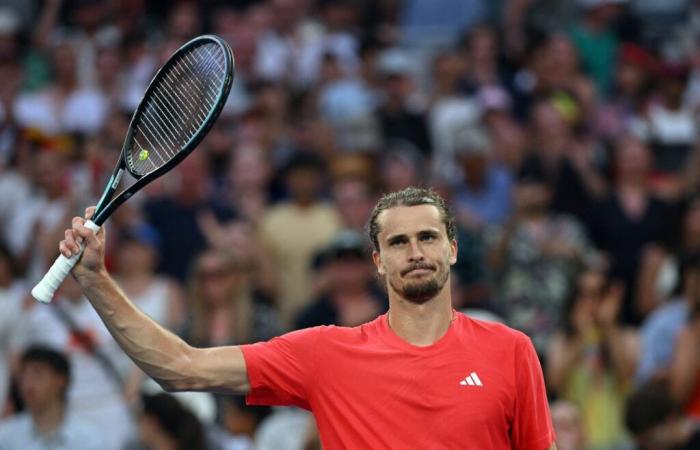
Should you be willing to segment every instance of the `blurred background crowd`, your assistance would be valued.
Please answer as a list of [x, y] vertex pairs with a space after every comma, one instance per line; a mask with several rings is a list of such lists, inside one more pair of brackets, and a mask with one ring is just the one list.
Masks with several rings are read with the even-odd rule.
[[700, 449], [696, 425], [700, 419], [700, 146], [700, 2], [692, 0], [238, 0], [234, 1], [98, 0], [0, 0], [0, 406], [0, 449], [52, 444], [52, 448], [277, 450], [320, 449], [309, 413], [295, 409], [246, 407], [242, 398], [162, 394], [120, 351], [73, 281], [67, 279], [51, 306], [29, 300], [28, 291], [58, 254], [57, 245], [71, 219], [97, 200], [119, 154], [130, 117], [156, 69], [180, 44], [207, 31], [225, 38], [235, 51], [236, 80], [222, 115], [201, 146], [177, 168], [123, 205], [108, 223], [108, 267], [128, 296], [150, 316], [195, 346], [252, 343], [298, 328], [324, 324], [359, 325], [385, 312], [388, 302], [371, 262], [364, 226], [378, 195], [412, 185], [432, 187], [448, 199], [459, 222], [459, 259], [452, 272], [454, 308], [483, 319], [503, 322], [530, 335], [542, 360], [560, 450]]

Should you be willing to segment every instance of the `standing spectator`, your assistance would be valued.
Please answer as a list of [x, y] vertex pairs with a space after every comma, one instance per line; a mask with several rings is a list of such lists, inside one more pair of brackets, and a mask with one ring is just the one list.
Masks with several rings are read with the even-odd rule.
[[653, 153], [653, 166], [657, 178], [665, 177], [654, 181], [670, 183], [678, 190], [680, 181], [678, 178], [686, 164], [692, 148], [700, 133], [696, 124], [697, 117], [684, 100], [690, 68], [684, 64], [676, 64], [665, 62], [656, 71], [656, 81], [657, 85], [651, 101], [640, 123], [634, 128], [634, 132], [650, 145]]
[[622, 281], [626, 287], [625, 299], [621, 311], [621, 320], [628, 324], [639, 324], [648, 311], [643, 310], [637, 302], [637, 285], [640, 257], [645, 246], [663, 241], [671, 226], [669, 222], [672, 217], [670, 207], [651, 192], [649, 184], [649, 173], [651, 169], [651, 162], [649, 150], [642, 142], [632, 136], [624, 136], [616, 142], [613, 158], [614, 174], [614, 184], [611, 191], [603, 198], [592, 205], [587, 216], [592, 237], [597, 247], [609, 255], [611, 267], [611, 276]]
[[53, 83], [35, 92], [25, 93], [18, 98], [15, 111], [17, 121], [21, 126], [38, 129], [47, 134], [51, 135], [70, 132], [91, 134], [96, 132], [102, 127], [107, 116], [107, 103], [97, 90], [81, 83], [78, 78], [77, 57], [75, 49], [69, 43], [62, 43], [52, 47], [50, 52], [51, 64], [55, 79]]
[[334, 207], [322, 201], [319, 196], [324, 174], [324, 164], [318, 157], [310, 154], [299, 153], [289, 163], [284, 172], [285, 182], [290, 198], [269, 208], [260, 222], [260, 236], [262, 243], [271, 255], [279, 277], [279, 296], [277, 305], [284, 323], [289, 324], [297, 313], [309, 301], [312, 285], [312, 278], [311, 264], [314, 253], [329, 241], [339, 228], [340, 220]]
[[499, 304], [507, 324], [528, 334], [541, 355], [545, 354], [548, 341], [553, 335], [564, 311], [565, 301], [574, 285], [576, 273], [582, 262], [590, 257], [587, 236], [582, 226], [573, 218], [550, 211], [552, 191], [545, 181], [543, 169], [536, 159], [524, 164], [515, 187], [515, 210], [511, 221], [504, 227], [493, 248], [492, 259], [499, 287], [497, 294]]
[[67, 393], [71, 380], [71, 371], [69, 363], [64, 355], [48, 348], [35, 346], [25, 350], [21, 357], [19, 376], [19, 387], [22, 400], [26, 408], [26, 412], [12, 417], [0, 423], [0, 449], [7, 450], [24, 449], [28, 450], [41, 449], [70, 450], [76, 449], [97, 450], [106, 448], [104, 440], [105, 436], [100, 430], [85, 423], [75, 417], [67, 401]]
[[652, 53], [640, 46], [627, 42], [620, 47], [614, 75], [614, 84], [609, 96], [600, 106], [596, 113], [595, 126], [597, 132], [603, 139], [615, 140], [640, 121], [647, 108], [652, 85], [653, 74], [656, 69], [656, 61]]
[[161, 256], [158, 271], [184, 282], [191, 259], [206, 247], [207, 241], [198, 219], [207, 214], [213, 214], [216, 219], [221, 221], [233, 217], [233, 212], [227, 208], [215, 204], [210, 197], [209, 176], [203, 154], [195, 152], [185, 159], [175, 170], [175, 184], [172, 194], [165, 194], [151, 199], [146, 202], [144, 209], [147, 220], [156, 230], [162, 238]]
[[700, 342], [700, 264], [696, 257], [692, 268], [687, 274], [689, 287], [685, 304], [679, 308], [680, 312], [675, 314], [679, 327], [674, 330], [677, 334], [672, 352], [672, 359], [668, 374], [668, 381], [669, 393], [676, 404], [695, 420], [700, 419], [700, 361], [697, 357], [697, 351]]
[[657, 307], [642, 324], [640, 331], [641, 335], [641, 356], [637, 370], [636, 379], [638, 383], [644, 383], [658, 379], [667, 379], [674, 357], [674, 350], [678, 344], [679, 336], [690, 320], [691, 313], [697, 309], [700, 304], [700, 254], [687, 255], [685, 260], [681, 262], [681, 288], [679, 296]]
[[612, 24], [620, 12], [620, 5], [626, 0], [583, 0], [579, 2], [583, 9], [580, 20], [572, 27], [570, 31], [573, 42], [577, 49], [580, 56], [584, 70], [592, 77], [596, 84], [599, 92], [604, 96], [608, 93], [611, 85], [614, 63], [620, 41], [612, 29]]
[[406, 140], [420, 150], [423, 155], [429, 155], [432, 151], [432, 144], [429, 137], [425, 115], [411, 72], [411, 61], [408, 55], [397, 49], [390, 49], [385, 51], [379, 56], [378, 69], [382, 76], [382, 87], [385, 97], [377, 112], [385, 144], [393, 140]]
[[563, 330], [555, 334], [549, 344], [546, 362], [546, 372], [549, 383], [548, 387], [561, 398], [573, 402], [580, 410], [583, 429], [591, 449], [619, 448], [626, 440], [622, 419], [625, 397], [630, 385], [629, 380], [634, 372], [638, 351], [636, 330], [618, 325], [617, 318], [623, 297], [623, 287], [619, 284], [610, 284], [602, 272], [588, 269], [579, 276], [576, 287], [568, 302], [563, 320]]

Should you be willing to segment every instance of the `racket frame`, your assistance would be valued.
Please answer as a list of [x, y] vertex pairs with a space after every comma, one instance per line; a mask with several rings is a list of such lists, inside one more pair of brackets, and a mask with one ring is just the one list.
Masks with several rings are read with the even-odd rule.
[[[138, 106], [131, 119], [118, 162], [98, 203], [92, 221], [100, 227], [112, 213], [123, 203], [146, 185], [170, 170], [192, 152], [206, 135], [220, 114], [228, 97], [235, 72], [235, 63], [231, 49], [222, 39], [214, 35], [203, 35], [189, 41], [178, 49], [173, 55], [158, 71], [149, 84]], [[184, 146], [169, 160], [161, 166], [141, 176], [129, 170], [126, 161], [127, 154], [131, 146], [136, 125], [139, 121], [147, 106], [147, 101], [164, 76], [168, 73], [168, 69], [178, 61], [177, 55], [181, 54], [192, 48], [210, 43], [213, 41], [224, 50], [225, 66], [232, 70], [226, 70], [222, 88], [218, 94], [214, 105], [203, 122]], [[135, 177], [137, 181], [112, 199], [119, 185], [125, 170]]]

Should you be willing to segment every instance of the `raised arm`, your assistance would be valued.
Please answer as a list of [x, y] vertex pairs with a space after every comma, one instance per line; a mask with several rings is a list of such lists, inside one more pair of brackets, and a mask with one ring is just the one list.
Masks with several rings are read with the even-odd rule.
[[[72, 272], [92, 305], [98, 313], [114, 338], [122, 348], [142, 370], [168, 391], [195, 390], [245, 394], [249, 389], [246, 367], [242, 352], [237, 346], [200, 349], [192, 347], [174, 334], [159, 325], [136, 307], [125, 295], [109, 275], [104, 265], [104, 251], [105, 233], [103, 228], [96, 234], [84, 226], [85, 219], [77, 217], [72, 220], [72, 228], [65, 231], [65, 238], [60, 245], [61, 253], [68, 257], [78, 252], [80, 241], [86, 241], [86, 247], [81, 259]], [[94, 209], [89, 207], [86, 216], [90, 217]]]

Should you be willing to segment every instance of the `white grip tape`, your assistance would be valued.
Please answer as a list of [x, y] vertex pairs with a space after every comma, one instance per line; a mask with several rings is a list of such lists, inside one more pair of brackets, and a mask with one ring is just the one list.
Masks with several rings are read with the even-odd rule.
[[[54, 263], [42, 279], [31, 291], [32, 296], [37, 300], [44, 303], [49, 303], [52, 299], [55, 293], [80, 258], [85, 248], [85, 241], [80, 246], [80, 252], [67, 258], [61, 254]], [[93, 222], [89, 220], [85, 222], [84, 226], [92, 230], [96, 233], [100, 227]]]

